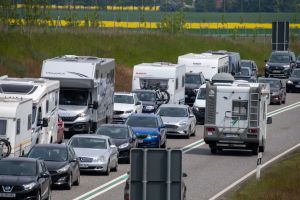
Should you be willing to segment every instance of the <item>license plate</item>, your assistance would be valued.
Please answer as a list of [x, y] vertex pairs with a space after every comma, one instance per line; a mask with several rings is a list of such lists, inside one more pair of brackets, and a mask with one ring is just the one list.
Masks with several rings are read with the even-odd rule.
[[88, 168], [88, 165], [86, 164], [80, 164], [80, 168]]
[[138, 143], [143, 143], [143, 140], [138, 140]]
[[278, 70], [273, 70], [273, 73], [280, 73], [282, 71]]
[[238, 135], [234, 134], [225, 134], [225, 137], [238, 137]]
[[0, 197], [5, 197], [9, 198], [16, 197], [16, 194], [14, 193], [0, 193]]
[[64, 128], [64, 131], [69, 131], [69, 128]]

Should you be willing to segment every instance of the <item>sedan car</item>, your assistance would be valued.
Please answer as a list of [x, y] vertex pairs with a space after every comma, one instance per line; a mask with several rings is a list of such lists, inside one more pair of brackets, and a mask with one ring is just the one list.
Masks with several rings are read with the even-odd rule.
[[142, 90], [134, 90], [133, 93], [136, 93], [138, 97], [138, 99], [142, 102], [143, 106], [142, 112], [145, 113], [154, 113], [158, 107], [162, 104], [167, 101], [164, 97], [160, 91], [156, 90], [140, 89]]
[[251, 68], [241, 67], [241, 71], [234, 76], [235, 80], [244, 80], [250, 82], [257, 82], [257, 78], [256, 74], [253, 73], [250, 69]]
[[160, 115], [167, 129], [167, 135], [183, 135], [187, 138], [190, 138], [191, 135], [195, 135], [196, 131], [196, 118], [195, 116], [188, 105], [168, 104], [163, 104], [165, 105], [161, 105], [159, 109], [157, 110], [156, 114]]
[[300, 68], [295, 68], [291, 74], [291, 75], [288, 80], [286, 84], [287, 88], [286, 87], [287, 92], [300, 91]]
[[282, 80], [281, 80], [277, 78], [264, 78], [260, 77], [258, 80], [259, 83], [269, 83], [270, 87], [270, 103], [278, 104], [285, 103], [286, 101], [286, 89], [285, 85]]
[[0, 198], [7, 199], [36, 199], [40, 200], [47, 199], [51, 199], [51, 180], [50, 175], [46, 167], [44, 162], [41, 160], [29, 158], [5, 158], [0, 160]]
[[62, 186], [66, 187], [66, 189], [70, 190], [73, 184], [78, 186], [80, 183], [80, 179], [79, 162], [77, 158], [73, 149], [65, 144], [37, 144], [32, 147], [28, 154], [28, 158], [35, 158], [44, 160], [45, 163], [50, 173], [52, 181], [52, 186]]
[[164, 124], [160, 116], [155, 114], [133, 114], [126, 120], [126, 125], [129, 125], [133, 130], [137, 138], [138, 146], [139, 147], [147, 147], [160, 148], [165, 148], [166, 146], [167, 141], [166, 136], [166, 129]]
[[118, 150], [112, 141], [108, 136], [92, 134], [77, 134], [72, 137], [69, 141], [69, 145], [74, 148], [76, 154], [80, 160], [80, 171], [94, 171], [102, 173], [109, 175], [111, 170], [117, 171], [118, 165]]
[[136, 137], [132, 130], [128, 125], [120, 124], [103, 124], [97, 129], [96, 134], [109, 136], [114, 144], [118, 147], [119, 155], [119, 160], [123, 160], [127, 161], [128, 164], [130, 160], [130, 151], [131, 149], [136, 147], [137, 145], [136, 141]]

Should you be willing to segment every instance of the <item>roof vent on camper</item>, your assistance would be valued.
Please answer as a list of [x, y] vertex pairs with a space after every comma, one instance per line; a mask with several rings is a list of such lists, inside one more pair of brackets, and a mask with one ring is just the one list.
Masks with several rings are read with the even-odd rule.
[[217, 83], [233, 83], [235, 80], [233, 76], [231, 74], [227, 73], [217, 73], [219, 74], [215, 74], [212, 78], [212, 84]]
[[63, 58], [67, 61], [77, 61], [78, 60], [78, 56], [74, 55], [65, 55], [61, 58]]
[[168, 62], [155, 62], [151, 64], [154, 66], [162, 66], [166, 65], [169, 66], [174, 65], [172, 63]]

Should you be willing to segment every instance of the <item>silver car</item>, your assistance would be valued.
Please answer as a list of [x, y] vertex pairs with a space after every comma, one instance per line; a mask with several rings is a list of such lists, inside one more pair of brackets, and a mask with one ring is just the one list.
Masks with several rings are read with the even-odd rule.
[[187, 137], [185, 138], [189, 138], [192, 134], [194, 136], [196, 132], [196, 119], [193, 113], [188, 105], [168, 104], [164, 104], [159, 107], [159, 108], [156, 113], [156, 114], [160, 115], [167, 129], [167, 135], [183, 135]]
[[107, 136], [91, 134], [77, 134], [70, 139], [68, 143], [74, 150], [76, 154], [80, 161], [80, 171], [97, 171], [101, 173], [106, 173], [104, 174], [109, 175], [111, 170], [117, 171], [118, 165], [118, 151], [116, 145], [112, 143], [111, 138]]

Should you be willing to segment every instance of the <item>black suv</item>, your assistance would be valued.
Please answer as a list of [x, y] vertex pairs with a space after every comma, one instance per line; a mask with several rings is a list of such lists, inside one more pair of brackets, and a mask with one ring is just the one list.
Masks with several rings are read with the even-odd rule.
[[190, 72], [192, 73], [186, 73], [185, 76], [185, 103], [188, 105], [192, 106], [194, 102], [198, 91], [201, 85], [205, 83], [205, 79], [202, 73], [203, 72], [198, 73], [194, 73]]
[[296, 63], [295, 62], [296, 60], [294, 52], [288, 51], [276, 51], [272, 52], [270, 57], [268, 61], [266, 59], [265, 62], [266, 62], [265, 69], [265, 77], [270, 77], [274, 76], [279, 77], [289, 77], [292, 70], [295, 66]]

